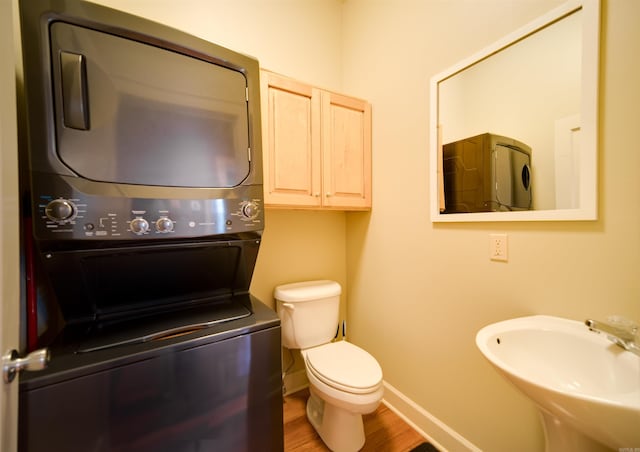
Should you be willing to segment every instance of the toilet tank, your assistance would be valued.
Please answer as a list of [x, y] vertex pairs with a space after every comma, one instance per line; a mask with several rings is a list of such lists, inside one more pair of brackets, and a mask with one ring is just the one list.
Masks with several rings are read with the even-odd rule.
[[283, 346], [292, 349], [304, 349], [328, 343], [335, 337], [339, 320], [339, 303], [341, 291], [341, 287], [337, 282], [328, 280], [320, 280], [294, 283], [277, 286], [274, 291], [274, 295], [276, 302], [276, 310], [281, 320], [282, 340]]

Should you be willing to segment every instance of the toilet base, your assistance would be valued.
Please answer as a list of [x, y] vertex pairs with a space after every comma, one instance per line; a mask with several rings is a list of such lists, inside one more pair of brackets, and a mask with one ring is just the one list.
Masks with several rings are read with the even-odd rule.
[[361, 414], [355, 414], [327, 403], [313, 393], [313, 388], [306, 406], [307, 417], [312, 425], [328, 448], [335, 452], [354, 452], [360, 450], [363, 446], [365, 442], [365, 438], [363, 422]]

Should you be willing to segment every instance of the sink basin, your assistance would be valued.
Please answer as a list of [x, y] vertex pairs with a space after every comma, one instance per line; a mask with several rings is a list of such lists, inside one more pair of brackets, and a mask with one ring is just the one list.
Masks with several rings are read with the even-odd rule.
[[603, 450], [603, 446], [616, 450], [640, 448], [640, 357], [612, 343], [605, 335], [590, 331], [582, 322], [549, 316], [538, 315], [502, 321], [482, 328], [476, 335], [476, 344], [487, 360], [505, 377], [536, 404], [540, 411], [545, 431], [547, 451], [592, 451]]

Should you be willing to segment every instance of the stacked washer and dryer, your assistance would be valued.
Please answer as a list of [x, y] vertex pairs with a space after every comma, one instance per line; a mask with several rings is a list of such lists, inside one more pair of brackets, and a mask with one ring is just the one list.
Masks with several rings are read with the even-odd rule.
[[23, 206], [24, 310], [28, 325], [23, 352], [46, 347], [52, 357], [46, 369], [20, 376], [18, 448], [20, 452], [76, 452], [282, 451], [283, 441], [280, 321], [275, 313], [249, 292], [264, 228], [259, 63], [253, 58], [153, 22], [83, 0], [19, 0], [24, 74], [20, 128], [20, 178]]

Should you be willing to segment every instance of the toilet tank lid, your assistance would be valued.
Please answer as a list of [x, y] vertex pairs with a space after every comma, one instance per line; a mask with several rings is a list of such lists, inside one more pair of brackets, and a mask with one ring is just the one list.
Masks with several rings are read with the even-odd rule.
[[341, 295], [341, 287], [339, 283], [329, 280], [318, 280], [316, 281], [310, 281], [286, 284], [277, 286], [274, 291], [274, 296], [276, 300], [287, 302], [301, 302]]

